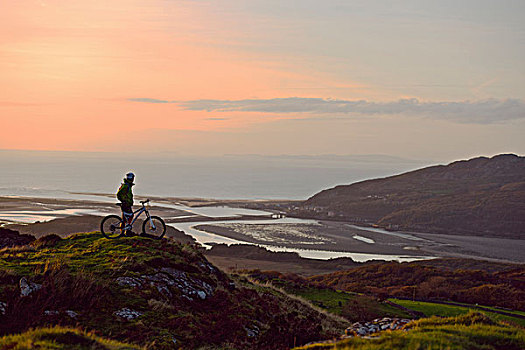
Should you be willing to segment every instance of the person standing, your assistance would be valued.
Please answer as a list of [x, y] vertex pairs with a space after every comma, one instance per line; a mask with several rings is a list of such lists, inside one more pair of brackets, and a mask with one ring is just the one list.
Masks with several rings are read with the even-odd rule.
[[[117, 193], [117, 198], [121, 203], [122, 217], [123, 221], [127, 224], [131, 223], [133, 216], [133, 212], [132, 208], [133, 204], [133, 197], [132, 188], [135, 184], [134, 185], [135, 174], [129, 171], [126, 175]], [[126, 233], [128, 235], [133, 234], [132, 230], [127, 230]]]

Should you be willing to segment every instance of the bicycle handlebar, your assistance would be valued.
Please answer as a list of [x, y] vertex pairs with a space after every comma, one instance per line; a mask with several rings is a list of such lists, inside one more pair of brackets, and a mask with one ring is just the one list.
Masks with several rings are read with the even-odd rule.
[[148, 200], [140, 201], [141, 204], [145, 204], [149, 202], [150, 200], [151, 199], [146, 199]]

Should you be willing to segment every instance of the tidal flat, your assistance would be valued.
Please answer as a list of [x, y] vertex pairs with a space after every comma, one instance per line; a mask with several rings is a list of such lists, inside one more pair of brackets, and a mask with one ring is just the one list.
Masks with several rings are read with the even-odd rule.
[[[209, 239], [206, 243], [244, 243], [260, 245], [278, 251], [311, 251], [326, 252], [325, 260], [333, 256], [331, 252], [344, 252], [356, 254], [367, 254], [374, 259], [402, 256], [407, 258], [436, 257], [455, 257], [477, 259], [508, 263], [525, 263], [525, 241], [501, 238], [409, 232], [394, 232], [368, 227], [360, 227], [343, 222], [308, 220], [288, 218], [242, 221], [243, 210], [228, 206], [231, 202], [214, 201], [212, 205], [221, 206], [220, 213], [231, 217], [231, 221], [207, 222], [208, 217], [195, 208], [187, 205], [191, 203], [197, 203], [209, 206], [211, 202], [200, 199], [156, 198], [152, 197], [152, 214], [165, 218], [168, 223], [168, 235], [176, 236], [186, 242], [200, 241], [194, 233], [201, 233]], [[120, 213], [112, 196], [97, 195], [100, 201], [93, 201], [91, 194], [89, 200], [75, 199], [32, 198], [26, 197], [0, 197], [0, 225], [37, 237], [53, 233], [64, 235], [80, 232], [98, 231], [101, 216]], [[170, 222], [182, 218], [191, 218], [190, 222], [180, 223]], [[186, 234], [173, 234], [182, 228]], [[208, 237], [220, 238], [216, 242]]]

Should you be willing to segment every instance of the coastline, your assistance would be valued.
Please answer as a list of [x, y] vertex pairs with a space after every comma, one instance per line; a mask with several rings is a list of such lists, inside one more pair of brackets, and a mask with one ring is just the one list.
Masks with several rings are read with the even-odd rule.
[[[410, 232], [410, 236], [417, 237], [417, 240], [400, 237], [398, 233], [386, 234], [370, 230], [365, 227], [353, 227], [343, 222], [319, 221], [321, 226], [303, 236], [301, 230], [309, 225], [303, 224], [292, 225], [270, 220], [255, 224], [249, 221], [238, 223], [241, 217], [232, 217], [228, 224], [253, 231], [277, 228], [276, 232], [270, 232], [269, 236], [256, 238], [227, 226], [223, 223], [205, 222], [209, 217], [190, 213], [190, 221], [187, 225], [231, 239], [256, 244], [295, 249], [315, 249], [329, 251], [350, 252], [359, 254], [395, 255], [411, 257], [457, 257], [508, 263], [525, 263], [525, 258], [522, 253], [525, 249], [525, 241], [499, 238], [462, 236]], [[101, 201], [28, 197], [0, 197], [0, 222], [3, 226], [17, 230], [24, 234], [31, 234], [37, 236], [54, 233], [63, 235], [77, 232], [98, 231], [101, 216], [120, 212], [109, 195], [99, 194], [96, 196], [108, 198]], [[241, 203], [248, 204], [252, 202], [235, 200], [224, 202], [220, 200], [160, 198], [151, 197], [153, 202], [151, 212], [164, 218], [169, 226], [175, 226], [177, 220], [186, 221], [189, 213], [183, 209], [210, 207], [212, 202], [226, 207], [228, 203]], [[30, 217], [27, 221], [9, 222], [1, 219], [2, 215], [13, 215], [13, 213]], [[195, 242], [194, 238], [186, 232], [186, 235], [179, 235], [178, 239], [184, 242]], [[188, 202], [195, 207], [183, 207]], [[259, 206], [262, 201], [254, 201]], [[298, 233], [288, 234], [299, 229]], [[225, 207], [226, 211], [235, 209]], [[174, 228], [173, 232], [179, 231]]]

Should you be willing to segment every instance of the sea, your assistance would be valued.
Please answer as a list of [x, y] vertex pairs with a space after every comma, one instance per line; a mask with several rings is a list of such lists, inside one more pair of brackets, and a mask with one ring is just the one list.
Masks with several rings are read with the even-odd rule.
[[174, 154], [138, 154], [26, 151], [0, 150], [0, 196], [13, 196], [76, 199], [87, 198], [76, 193], [94, 193], [107, 194], [115, 193], [127, 172], [131, 171], [136, 174], [135, 195], [187, 198], [243, 199], [285, 199], [304, 200], [324, 189], [373, 178], [384, 177], [412, 170], [428, 165], [433, 162], [380, 155], [317, 155], [313, 156], [289, 155], [272, 156], [258, 155], [184, 156]]
[[[284, 199], [303, 200], [322, 190], [338, 185], [397, 174], [422, 167], [426, 162], [395, 157], [377, 155], [339, 156], [329, 155], [305, 156], [226, 155], [218, 157], [192, 157], [169, 154], [141, 154], [137, 155], [106, 153], [13, 151], [0, 151], [0, 196], [48, 198], [114, 202], [115, 198], [96, 195], [115, 193], [126, 173], [132, 170], [136, 175], [135, 195], [182, 198], [246, 199]], [[428, 257], [368, 254], [350, 252], [309, 249], [299, 249], [269, 244], [261, 246], [272, 251], [282, 251], [295, 252], [304, 257], [316, 259], [327, 259], [341, 257], [350, 257], [356, 261], [366, 261], [376, 259], [406, 261], [424, 259]], [[4, 210], [0, 215], [0, 220], [23, 222], [48, 221], [55, 215], [78, 215], [87, 214], [104, 216], [108, 213], [91, 208], [70, 208], [57, 210], [12, 212]], [[170, 224], [189, 234], [205, 247], [220, 243], [231, 244], [236, 243], [251, 244], [195, 229], [199, 222]], [[238, 216], [242, 214], [268, 214], [241, 208], [217, 207], [191, 208], [178, 204], [160, 203], [156, 205], [172, 207], [192, 213], [208, 216]], [[300, 223], [312, 223], [304, 219], [283, 218], [275, 220], [271, 224]], [[363, 240], [357, 236], [353, 238]]]

